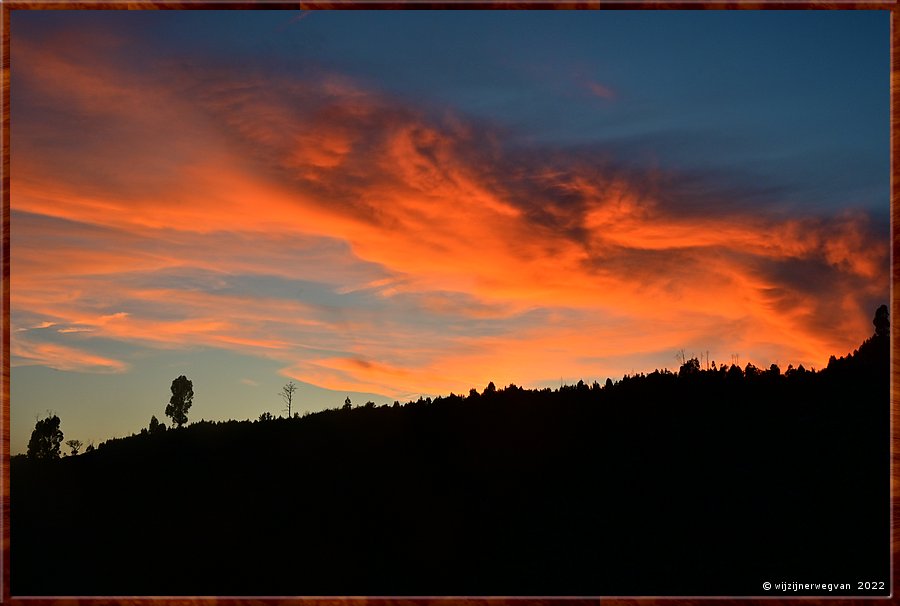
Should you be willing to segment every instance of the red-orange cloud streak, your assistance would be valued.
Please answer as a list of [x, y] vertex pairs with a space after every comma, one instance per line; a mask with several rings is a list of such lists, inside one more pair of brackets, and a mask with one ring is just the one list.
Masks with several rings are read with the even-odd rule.
[[[90, 43], [72, 57], [53, 47], [15, 46], [16, 90], [55, 109], [50, 118], [14, 117], [11, 198], [14, 214], [12, 296], [14, 330], [50, 320], [86, 351], [96, 337], [157, 347], [198, 345], [235, 349], [280, 360], [291, 377], [332, 388], [374, 391], [391, 396], [458, 391], [493, 379], [527, 384], [565, 376], [614, 377], [643, 355], [644, 369], [669, 362], [677, 349], [716, 350], [721, 358], [738, 351], [746, 361], [823, 365], [830, 354], [847, 352], [870, 332], [871, 304], [886, 293], [888, 248], [863, 215], [792, 217], [763, 206], [752, 213], [724, 198], [700, 213], [684, 212], [666, 196], [667, 176], [624, 170], [583, 152], [508, 150], [501, 132], [450, 114], [436, 117], [332, 74], [299, 81], [250, 71], [159, 66], [151, 75], [126, 74]], [[236, 293], [170, 278], [182, 270], [239, 283], [249, 276], [327, 284], [325, 303], [258, 292]], [[30, 329], [13, 332], [14, 354], [27, 362], [68, 369], [125, 370], [126, 364], [81, 354], [82, 364], [61, 362], [71, 351], [37, 344]], [[153, 275], [165, 285], [147, 286]]]

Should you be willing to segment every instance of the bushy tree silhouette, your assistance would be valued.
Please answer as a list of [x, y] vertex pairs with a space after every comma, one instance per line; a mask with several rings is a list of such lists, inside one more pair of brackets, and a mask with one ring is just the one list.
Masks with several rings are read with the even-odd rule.
[[165, 410], [165, 415], [171, 417], [174, 422], [179, 428], [188, 421], [187, 413], [191, 406], [194, 394], [192, 386], [192, 382], [183, 375], [172, 381], [171, 390], [172, 394], [170, 401]]
[[148, 430], [150, 434], [156, 434], [160, 433], [165, 432], [167, 428], [165, 424], [159, 422], [157, 418], [153, 415], [150, 420]]
[[680, 367], [679, 372], [679, 376], [683, 377], [688, 375], [692, 375], [700, 372], [700, 361], [695, 357], [685, 361]]
[[889, 311], [887, 305], [882, 305], [876, 310], [873, 322], [875, 329], [875, 337], [888, 337], [890, 333]]
[[27, 457], [31, 459], [58, 459], [60, 456], [60, 448], [63, 438], [63, 433], [60, 429], [60, 419], [56, 414], [37, 421], [28, 444], [27, 451]]
[[83, 444], [80, 440], [73, 440], [75, 439], [66, 441], [66, 445], [70, 448], [72, 456], [76, 456], [81, 448]]

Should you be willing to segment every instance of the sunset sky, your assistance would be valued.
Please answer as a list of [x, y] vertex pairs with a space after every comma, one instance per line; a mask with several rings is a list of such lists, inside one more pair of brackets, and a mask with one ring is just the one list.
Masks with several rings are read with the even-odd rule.
[[676, 351], [725, 363], [824, 366], [830, 354], [845, 355], [873, 332], [872, 313], [889, 298], [889, 12], [885, 11], [534, 11], [149, 11], [17, 11], [11, 15], [11, 452], [24, 452], [36, 416], [59, 413], [66, 438], [99, 441], [140, 431], [154, 414], [162, 421], [172, 379], [184, 373], [195, 383], [190, 419], [245, 419], [282, 411], [278, 390], [291, 378], [300, 385], [295, 406], [300, 412], [372, 400], [381, 403], [510, 384], [539, 388], [676, 367]]

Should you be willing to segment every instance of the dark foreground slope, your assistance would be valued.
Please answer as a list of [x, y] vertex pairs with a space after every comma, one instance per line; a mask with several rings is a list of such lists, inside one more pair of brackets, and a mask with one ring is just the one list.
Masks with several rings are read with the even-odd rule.
[[[516, 389], [393, 407], [327, 411], [300, 419], [196, 425], [180, 430], [110, 442], [95, 452], [43, 464], [17, 459], [12, 464], [11, 571], [12, 595], [775, 595], [762, 589], [763, 582], [851, 583], [851, 594], [886, 595], [889, 569], [889, 392], [887, 340], [872, 339], [852, 358], [834, 361], [826, 372], [789, 374], [699, 370], [688, 363], [679, 376], [667, 372], [632, 378], [602, 389], [581, 386], [543, 393]], [[882, 591], [857, 592], [857, 581], [885, 582]]]

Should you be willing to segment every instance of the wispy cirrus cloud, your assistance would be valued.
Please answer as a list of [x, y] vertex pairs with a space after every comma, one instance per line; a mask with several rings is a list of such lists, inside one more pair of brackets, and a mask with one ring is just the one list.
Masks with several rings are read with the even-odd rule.
[[122, 361], [98, 355], [84, 349], [51, 343], [33, 343], [23, 339], [13, 339], [11, 343], [11, 353], [17, 360], [19, 365], [43, 365], [60, 370], [84, 372], [105, 373], [116, 373], [125, 372], [129, 368], [128, 364]]
[[587, 81], [584, 85], [587, 90], [594, 96], [607, 100], [614, 100], [616, 96], [615, 92], [610, 88], [598, 82], [592, 81]]
[[[494, 380], [537, 383], [565, 376], [613, 376], [632, 369], [637, 353], [652, 368], [681, 347], [741, 353], [744, 359], [823, 365], [829, 354], [847, 352], [869, 333], [871, 310], [887, 295], [888, 243], [864, 213], [813, 216], [785, 212], [778, 198], [769, 202], [750, 184], [723, 190], [715, 181], [615, 161], [615, 148], [511, 145], [502, 127], [405, 103], [334, 73], [314, 71], [289, 77], [250, 67], [162, 63], [145, 72], [128, 71], [106, 51], [123, 41], [83, 39], [75, 54], [56, 38], [55, 45], [16, 44], [14, 86], [17, 111], [13, 125], [13, 326], [20, 328], [45, 323], [77, 341], [78, 351], [42, 342], [37, 331], [14, 331], [14, 363], [39, 363], [62, 369], [122, 371], [127, 364], [87, 354], [95, 337], [156, 348], [199, 347], [231, 349], [279, 360], [286, 375], [325, 387], [399, 395], [457, 391]], [[612, 100], [614, 92], [592, 81], [588, 92]]]

